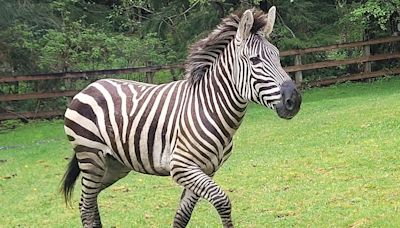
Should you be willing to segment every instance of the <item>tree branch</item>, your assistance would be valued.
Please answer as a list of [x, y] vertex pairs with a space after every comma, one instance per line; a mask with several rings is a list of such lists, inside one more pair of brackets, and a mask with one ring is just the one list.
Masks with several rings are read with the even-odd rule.
[[296, 36], [292, 30], [287, 26], [278, 12], [277, 13], [277, 14], [282, 24], [285, 28], [289, 30], [289, 31], [293, 37], [294, 38], [296, 38]]
[[183, 12], [180, 14], [174, 15], [167, 18], [171, 20], [172, 20], [172, 18], [178, 17], [184, 15], [196, 6], [199, 2], [195, 2], [195, 3]]
[[133, 8], [141, 9], [151, 14], [155, 13], [151, 10], [142, 6], [136, 5], [132, 5]]

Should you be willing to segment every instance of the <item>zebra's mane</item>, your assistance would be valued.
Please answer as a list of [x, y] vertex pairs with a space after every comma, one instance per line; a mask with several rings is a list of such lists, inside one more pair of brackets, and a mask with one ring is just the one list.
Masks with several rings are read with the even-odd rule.
[[[204, 76], [206, 72], [226, 47], [235, 37], [239, 23], [244, 11], [240, 11], [225, 18], [223, 20], [206, 38], [202, 39], [195, 43], [190, 48], [189, 55], [186, 62], [185, 73], [187, 79], [193, 83], [199, 80]], [[255, 34], [265, 27], [267, 20], [267, 16], [262, 10], [253, 10], [254, 23], [251, 29], [251, 33]]]

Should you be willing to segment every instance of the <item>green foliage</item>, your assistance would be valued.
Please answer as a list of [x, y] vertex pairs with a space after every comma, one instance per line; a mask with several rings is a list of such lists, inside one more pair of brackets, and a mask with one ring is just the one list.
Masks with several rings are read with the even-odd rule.
[[335, 5], [328, 1], [280, 1], [276, 3], [278, 15], [276, 21], [276, 25], [274, 33], [276, 38], [274, 40], [280, 48], [285, 49], [301, 48], [331, 44], [337, 42], [338, 38], [337, 28], [335, 23], [338, 19], [339, 15], [335, 7]]
[[394, 28], [397, 24], [396, 20], [399, 20], [399, 16], [400, 0], [368, 0], [366, 1], [345, 1], [337, 3], [337, 9], [340, 15], [340, 20], [337, 24], [342, 37], [342, 41], [346, 42], [372, 38], [377, 37], [392, 35], [392, 33], [398, 30]]
[[8, 28], [0, 32], [0, 45], [2, 48], [1, 52], [5, 58], [1, 61], [4, 65], [8, 63], [11, 67], [12, 65], [12, 70], [23, 73], [31, 72], [35, 70], [37, 63], [36, 57], [38, 52], [40, 48], [38, 44], [34, 42], [35, 38], [34, 32], [25, 24], [18, 22], [16, 22], [14, 26]]
[[366, 28], [386, 30], [389, 22], [399, 7], [399, 0], [337, 1], [326, 0], [314, 1], [267, 1], [255, 0], [243, 1], [175, 0], [169, 1], [147, 0], [121, 0], [116, 2], [87, 0], [83, 1], [72, 0], [38, 1], [34, 0], [18, 1], [0, 0], [0, 66], [3, 72], [28, 73], [50, 71], [77, 70], [124, 67], [139, 65], [158, 64], [181, 62], [186, 58], [188, 46], [211, 31], [220, 21], [224, 17], [236, 9], [253, 6], [257, 7], [263, 5], [265, 10], [272, 5], [277, 5], [278, 15], [272, 41], [281, 49], [302, 48], [344, 41], [360, 40]]
[[[12, 71], [22, 73], [45, 72], [55, 72], [60, 71], [128, 67], [156, 64], [164, 64], [176, 61], [176, 54], [172, 49], [167, 47], [166, 43], [153, 33], [149, 33], [143, 36], [135, 34], [121, 34], [109, 30], [110, 23], [105, 23], [101, 17], [98, 23], [93, 23], [93, 13], [89, 9], [103, 9], [94, 3], [70, 0], [66, 1], [53, 1], [47, 4], [52, 11], [51, 17], [59, 17], [57, 25], [40, 30], [32, 27], [26, 19], [22, 17], [21, 21], [5, 24], [6, 29], [0, 32], [0, 47], [3, 47], [0, 54], [1, 65], [13, 67]], [[24, 6], [17, 4], [5, 4], [2, 9], [7, 12], [13, 7], [21, 8]], [[40, 4], [28, 1], [30, 5], [35, 6]], [[112, 15], [113, 10], [109, 9], [106, 11]], [[103, 17], [107, 20], [114, 18], [110, 17]], [[98, 16], [104, 16], [104, 14], [97, 13]], [[104, 26], [99, 26], [100, 22]], [[78, 12], [86, 12], [81, 14]]]
[[355, 9], [350, 13], [350, 19], [352, 22], [359, 23], [366, 29], [370, 27], [372, 23], [376, 22], [375, 23], [380, 29], [384, 30], [388, 30], [388, 23], [390, 18], [393, 14], [399, 10], [400, 4], [400, 0], [369, 0], [362, 3], [357, 4]]

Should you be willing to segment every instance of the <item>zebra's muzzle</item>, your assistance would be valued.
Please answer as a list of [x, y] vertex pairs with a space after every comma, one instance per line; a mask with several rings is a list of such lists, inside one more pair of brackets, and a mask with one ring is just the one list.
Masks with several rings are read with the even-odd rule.
[[290, 119], [292, 118], [299, 112], [302, 100], [302, 99], [301, 95], [296, 87], [296, 85], [291, 81], [285, 81], [281, 86], [281, 94], [282, 94], [280, 102], [274, 106], [279, 117], [286, 119]]

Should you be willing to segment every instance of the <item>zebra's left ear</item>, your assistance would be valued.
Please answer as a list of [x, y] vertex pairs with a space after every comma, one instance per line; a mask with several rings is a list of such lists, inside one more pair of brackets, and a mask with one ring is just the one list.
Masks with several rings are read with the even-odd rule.
[[250, 35], [250, 32], [254, 21], [253, 14], [252, 10], [246, 10], [243, 14], [239, 23], [237, 31], [235, 38], [236, 42], [237, 45], [241, 45]]
[[277, 7], [273, 6], [269, 9], [267, 17], [267, 22], [264, 28], [264, 34], [266, 37], [270, 37], [269, 36], [272, 32], [275, 21], [276, 15], [276, 8]]

